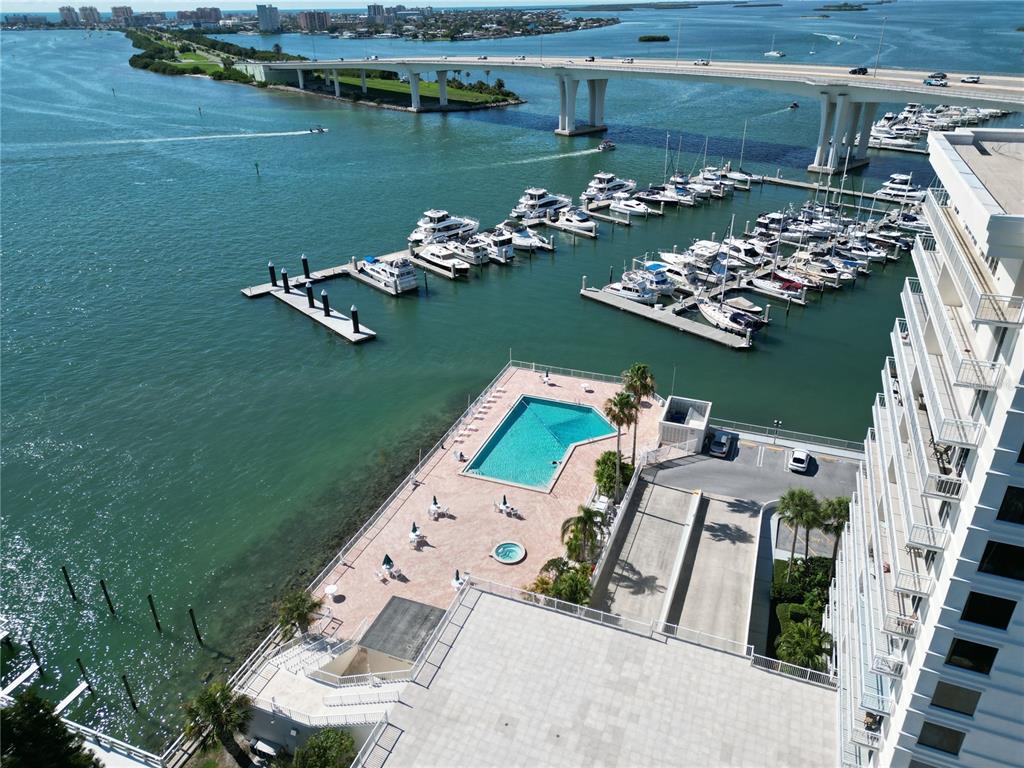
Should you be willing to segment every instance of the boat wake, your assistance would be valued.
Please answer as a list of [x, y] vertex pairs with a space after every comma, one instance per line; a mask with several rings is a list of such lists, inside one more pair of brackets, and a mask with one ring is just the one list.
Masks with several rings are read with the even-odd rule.
[[815, 32], [814, 35], [816, 36], [823, 37], [837, 44], [841, 44], [843, 42], [848, 40], [840, 35], [831, 34], [825, 33]]
[[307, 135], [314, 135], [308, 130], [301, 130], [297, 131], [227, 134], [217, 134], [192, 136], [109, 140], [63, 143], [63, 146], [105, 146], [178, 142], [220, 140], [265, 138]]
[[527, 164], [580, 156], [598, 153], [600, 150], [593, 148], [571, 152], [507, 161], [501, 165], [508, 165]]

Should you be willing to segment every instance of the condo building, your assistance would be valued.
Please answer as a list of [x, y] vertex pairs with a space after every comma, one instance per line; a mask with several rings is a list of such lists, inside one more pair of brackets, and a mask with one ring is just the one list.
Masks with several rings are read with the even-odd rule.
[[66, 6], [59, 8], [59, 14], [61, 23], [70, 26], [78, 26], [81, 22], [79, 14], [74, 7]]
[[93, 6], [85, 6], [78, 9], [79, 16], [83, 24], [92, 25], [97, 25], [101, 23], [101, 19], [100, 14], [97, 8]]
[[271, 5], [257, 5], [258, 27], [260, 32], [266, 32], [270, 33], [280, 31], [281, 26], [279, 9]]
[[1024, 570], [1024, 148], [1024, 131], [965, 128], [929, 136], [930, 160], [940, 185], [928, 191], [912, 254], [917, 277], [906, 280], [901, 293], [902, 312], [891, 331], [892, 353], [884, 362], [851, 508], [824, 623], [834, 638], [833, 659], [839, 677], [839, 765], [911, 768], [1019, 765], [1024, 751]]

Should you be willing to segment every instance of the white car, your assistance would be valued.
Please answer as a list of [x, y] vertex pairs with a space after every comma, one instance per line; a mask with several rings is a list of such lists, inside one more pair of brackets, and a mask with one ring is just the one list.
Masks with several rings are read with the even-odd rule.
[[525, 55], [521, 55], [514, 57], [515, 62], [516, 61], [525, 61], [526, 59]]
[[720, 430], [717, 430], [714, 434], [709, 447], [709, 453], [712, 457], [723, 458], [728, 458], [732, 450], [735, 437], [734, 435]]
[[627, 64], [631, 64], [635, 62], [633, 57], [628, 57], [621, 60], [621, 63]]
[[693, 66], [710, 66], [710, 61], [706, 59], [698, 59], [693, 62]]
[[960, 82], [967, 84], [980, 84], [981, 80], [980, 76], [973, 75], [961, 78]]
[[793, 472], [802, 474], [807, 472], [810, 466], [811, 458], [810, 454], [806, 451], [802, 450], [794, 450], [788, 466], [789, 470]]

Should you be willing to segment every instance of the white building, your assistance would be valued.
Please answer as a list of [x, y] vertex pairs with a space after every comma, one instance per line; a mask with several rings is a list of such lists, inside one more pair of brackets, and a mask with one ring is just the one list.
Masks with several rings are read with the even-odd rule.
[[60, 7], [59, 12], [61, 23], [71, 26], [78, 26], [80, 23], [79, 13], [73, 7], [67, 6], [65, 7]]
[[896, 321], [891, 336], [893, 353], [884, 364], [861, 469], [826, 619], [835, 640], [835, 659], [840, 681], [840, 765], [906, 768], [1019, 765], [1024, 754], [1024, 612], [1017, 604], [1024, 598], [1024, 338], [1024, 131], [964, 129], [929, 136], [931, 162], [943, 188], [929, 191], [923, 210], [933, 235], [918, 235], [912, 252], [918, 278], [908, 278], [902, 292], [903, 317]]
[[260, 32], [277, 32], [281, 29], [279, 9], [271, 5], [257, 5], [257, 10], [259, 29]]
[[97, 25], [101, 23], [101, 18], [98, 9], [93, 6], [85, 6], [79, 8], [78, 13], [83, 24], [89, 25], [93, 24]]

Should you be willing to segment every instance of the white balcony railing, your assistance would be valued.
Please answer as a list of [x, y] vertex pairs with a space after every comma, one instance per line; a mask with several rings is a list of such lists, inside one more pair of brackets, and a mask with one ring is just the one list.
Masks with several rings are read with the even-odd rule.
[[947, 195], [944, 190], [930, 189], [924, 203], [924, 211], [935, 239], [920, 236], [924, 250], [935, 250], [936, 244], [944, 255], [955, 283], [972, 315], [973, 322], [1012, 326], [1018, 326], [1024, 323], [1024, 297], [996, 294], [992, 289], [992, 277], [988, 266], [956, 230], [947, 211]]
[[[942, 347], [944, 356], [956, 385], [976, 389], [995, 389], [1000, 383], [1003, 371], [1002, 363], [983, 360], [975, 356], [967, 340], [955, 337], [949, 310], [942, 303], [936, 286], [926, 279], [923, 284], [915, 278], [907, 278], [906, 283], [911, 293], [924, 303], [923, 307], [931, 320], [934, 331]], [[914, 247], [919, 247], [919, 241]]]

